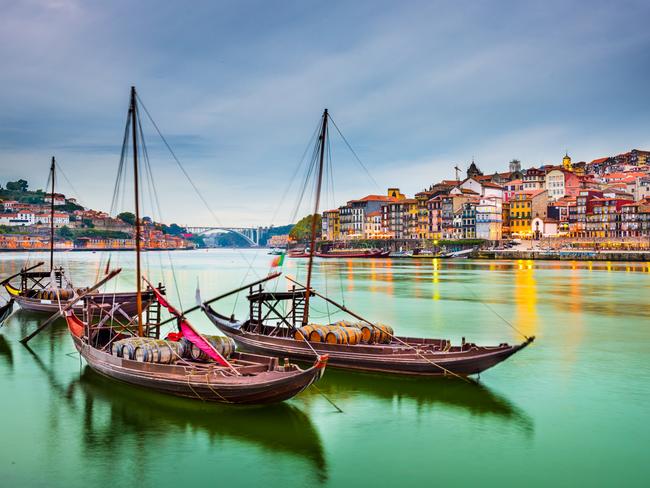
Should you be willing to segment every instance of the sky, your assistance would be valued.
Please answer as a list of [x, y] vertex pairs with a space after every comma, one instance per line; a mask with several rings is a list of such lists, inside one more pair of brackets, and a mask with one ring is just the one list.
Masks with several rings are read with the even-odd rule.
[[[516, 157], [526, 167], [559, 162], [567, 150], [575, 162], [650, 147], [650, 53], [650, 2], [492, 1], [459, 2], [361, 1], [152, 1], [0, 0], [0, 183], [25, 177], [33, 189], [45, 186], [50, 156], [55, 156], [69, 181], [59, 177], [61, 190], [92, 208], [110, 210], [131, 86], [135, 85], [141, 98], [207, 205], [171, 158], [147, 121], [143, 121], [159, 203], [150, 195], [143, 197], [144, 213], [164, 221], [188, 225], [281, 225], [309, 212], [307, 198], [298, 209], [299, 179], [291, 182], [322, 113], [326, 107], [371, 176], [361, 166], [334, 131], [331, 136], [333, 171], [321, 207], [336, 207], [351, 199], [397, 187], [410, 196], [438, 180], [454, 178], [454, 165], [465, 169], [473, 158], [484, 173], [507, 170], [507, 162]], [[127, 198], [115, 210], [133, 210]]]

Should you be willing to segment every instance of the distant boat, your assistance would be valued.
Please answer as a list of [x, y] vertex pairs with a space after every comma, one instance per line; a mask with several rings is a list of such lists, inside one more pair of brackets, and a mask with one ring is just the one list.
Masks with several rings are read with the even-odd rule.
[[281, 255], [285, 253], [285, 250], [280, 248], [271, 248], [267, 254], [272, 255]]
[[[343, 258], [347, 259], [354, 258], [372, 258], [387, 257], [390, 252], [375, 248], [368, 248], [366, 249], [363, 248], [359, 249], [332, 249], [325, 251], [315, 251], [313, 254], [314, 257], [325, 258]], [[304, 251], [300, 250], [290, 251], [287, 255], [292, 258], [310, 258], [309, 248]]]
[[452, 258], [468, 258], [470, 254], [474, 252], [476, 250], [472, 249], [467, 249], [463, 250], [444, 253], [442, 253], [439, 257], [447, 259]]
[[399, 250], [397, 251], [393, 251], [388, 254], [388, 257], [392, 258], [411, 257], [414, 255], [413, 251], [409, 250]]
[[[49, 270], [37, 269], [46, 263], [42, 262], [25, 269], [5, 279], [0, 283], [21, 308], [32, 312], [53, 314], [59, 311], [61, 307], [65, 307], [79, 295], [87, 290], [87, 288], [75, 288], [66, 276], [63, 267], [54, 267], [54, 251], [55, 229], [54, 223], [55, 205], [56, 160], [52, 156], [50, 168], [51, 193], [52, 197], [50, 208], [50, 250]], [[133, 313], [135, 309], [135, 292], [105, 293], [94, 292], [93, 295], [98, 303], [103, 303], [105, 307], [110, 307], [117, 303], [122, 303], [127, 313]], [[17, 278], [21, 279], [19, 287], [12, 285], [11, 281]], [[143, 299], [148, 302], [153, 299], [153, 295], [147, 294]], [[81, 302], [77, 302], [73, 307], [80, 311], [82, 307]]]

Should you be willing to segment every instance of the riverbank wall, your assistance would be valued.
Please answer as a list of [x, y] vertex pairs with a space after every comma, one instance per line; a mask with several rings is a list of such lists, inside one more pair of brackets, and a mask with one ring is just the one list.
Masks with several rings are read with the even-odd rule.
[[471, 255], [472, 258], [481, 259], [508, 260], [555, 260], [578, 261], [622, 261], [645, 262], [650, 261], [650, 251], [570, 251], [572, 250], [562, 251], [524, 250], [482, 250], [476, 252]]

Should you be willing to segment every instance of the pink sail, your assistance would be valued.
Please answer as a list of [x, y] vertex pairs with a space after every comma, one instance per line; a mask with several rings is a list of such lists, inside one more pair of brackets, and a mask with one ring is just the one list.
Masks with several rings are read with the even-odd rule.
[[219, 364], [226, 367], [235, 368], [214, 348], [215, 347], [200, 335], [186, 319], [182, 317], [181, 313], [172, 306], [162, 295], [157, 289], [152, 286], [149, 282], [145, 280], [153, 290], [157, 300], [163, 307], [167, 308], [170, 313], [179, 319], [179, 327], [184, 337]]
[[185, 320], [181, 318], [180, 323], [180, 328], [183, 335], [188, 340], [220, 365], [232, 368], [232, 365], [204, 338]]

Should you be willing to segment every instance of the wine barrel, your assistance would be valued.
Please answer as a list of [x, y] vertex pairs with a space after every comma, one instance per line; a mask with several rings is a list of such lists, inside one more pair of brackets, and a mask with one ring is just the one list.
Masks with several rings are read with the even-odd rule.
[[326, 342], [327, 329], [323, 326], [317, 326], [317, 328], [315, 328], [310, 332], [309, 337], [309, 341], [312, 342]]
[[[136, 353], [136, 349], [155, 340], [156, 339], [144, 337], [130, 337], [116, 342], [113, 346], [113, 350], [114, 348], [116, 352], [116, 356], [119, 351], [120, 356], [126, 359], [135, 360]], [[141, 351], [140, 355], [144, 354]]]
[[332, 327], [328, 332], [326, 336], [326, 342], [330, 344], [346, 344], [353, 345], [358, 344], [361, 338], [361, 332], [359, 329], [351, 327]]
[[376, 342], [383, 344], [386, 344], [390, 343], [394, 334], [393, 328], [385, 324], [379, 323], [375, 323], [375, 328], [379, 333], [379, 337]]
[[344, 331], [342, 327], [333, 328], [327, 332], [325, 341], [329, 344], [347, 344], [347, 335]]
[[142, 362], [148, 362], [162, 364], [170, 364], [177, 360], [181, 356], [182, 346], [179, 342], [160, 340], [156, 340], [152, 341], [148, 341], [136, 347], [134, 354], [134, 360]]
[[339, 320], [330, 325], [333, 325], [331, 326], [346, 327], [351, 327], [355, 326], [354, 323], [346, 320]]
[[121, 340], [113, 343], [112, 342], [111, 349], [111, 354], [118, 357], [122, 357], [123, 352], [124, 344], [122, 340]]
[[[224, 336], [219, 336], [203, 335], [202, 337], [207, 341], [223, 356], [227, 359], [235, 350], [235, 344], [233, 340]], [[190, 355], [191, 359], [198, 361], [211, 361], [210, 357], [194, 344], [191, 344]]]
[[346, 327], [343, 329], [345, 329], [348, 335], [348, 344], [353, 345], [359, 344], [361, 341], [362, 336], [361, 331], [359, 328], [355, 327]]
[[364, 343], [371, 344], [379, 342], [380, 334], [379, 330], [373, 326], [367, 323], [361, 322], [357, 325], [361, 332], [361, 341]]
[[64, 289], [59, 291], [59, 296], [61, 300], [67, 300], [71, 299], [73, 294], [71, 290]]
[[325, 326], [314, 324], [310, 324], [305, 326], [298, 329], [301, 333], [300, 334], [297, 330], [294, 334], [294, 339], [301, 341], [302, 341], [306, 340], [303, 338], [309, 339], [311, 332], [319, 328], [321, 328]]

